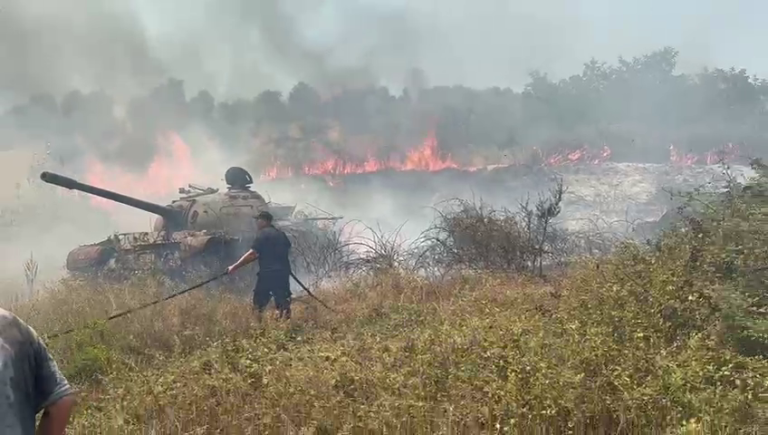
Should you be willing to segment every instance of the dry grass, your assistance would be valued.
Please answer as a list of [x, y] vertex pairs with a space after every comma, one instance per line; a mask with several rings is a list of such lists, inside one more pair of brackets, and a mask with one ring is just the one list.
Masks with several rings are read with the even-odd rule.
[[[763, 265], [768, 264], [768, 236], [760, 209], [744, 199], [729, 205], [727, 219], [700, 221], [688, 231], [669, 233], [651, 247], [615, 243], [595, 257], [571, 262], [547, 279], [531, 278], [565, 246], [550, 218], [557, 214], [545, 197], [533, 208], [521, 207], [521, 212], [495, 211], [467, 201], [441, 213], [430, 241], [442, 247], [430, 261], [455, 273], [428, 275], [418, 267], [425, 253], [401, 242], [398, 231], [386, 235], [368, 228], [367, 235], [343, 246], [343, 282], [317, 293], [338, 312], [331, 313], [304, 297], [297, 298], [292, 322], [256, 324], [248, 298], [237, 296], [227, 281], [109, 323], [98, 321], [115, 312], [147, 302], [172, 290], [164, 279], [145, 278], [117, 285], [64, 281], [11, 308], [43, 334], [81, 326], [75, 333], [48, 341], [69, 380], [81, 389], [81, 402], [71, 433], [125, 434], [166, 433], [445, 433], [765, 433], [768, 421], [768, 327], [764, 307], [768, 306]], [[338, 242], [323, 252], [336, 255]], [[332, 263], [320, 267], [327, 274]]]
[[[439, 286], [409, 275], [394, 273], [368, 275], [321, 295], [340, 312], [331, 314], [307, 300], [298, 301], [292, 322], [256, 324], [247, 300], [225, 294], [199, 291], [108, 324], [94, 323], [79, 332], [50, 341], [50, 347], [71, 381], [81, 388], [81, 403], [71, 433], [573, 433], [602, 431], [624, 433], [680, 433], [686, 421], [691, 433], [758, 433], [759, 394], [766, 393], [767, 363], [738, 356], [702, 330], [669, 341], [663, 321], [653, 314], [658, 304], [641, 305], [633, 296], [632, 284], [622, 277], [624, 267], [618, 259], [597, 269], [586, 264], [551, 284], [499, 275], [479, 275], [454, 279]], [[152, 280], [117, 286], [93, 288], [70, 281], [13, 309], [41, 333], [65, 329], [157, 297], [162, 291]], [[669, 282], [647, 282], [649, 293], [661, 295]], [[624, 284], [627, 290], [616, 294], [615, 284]]]

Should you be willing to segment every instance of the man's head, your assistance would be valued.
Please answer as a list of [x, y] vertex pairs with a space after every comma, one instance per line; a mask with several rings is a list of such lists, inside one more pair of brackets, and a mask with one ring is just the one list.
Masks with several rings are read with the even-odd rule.
[[262, 229], [271, 225], [273, 220], [272, 214], [267, 211], [261, 211], [256, 217], [256, 221], [258, 229]]

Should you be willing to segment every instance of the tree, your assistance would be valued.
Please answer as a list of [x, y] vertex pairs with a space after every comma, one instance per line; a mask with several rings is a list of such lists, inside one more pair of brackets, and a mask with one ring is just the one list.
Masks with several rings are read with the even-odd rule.
[[277, 91], [264, 91], [255, 98], [253, 102], [254, 108], [254, 121], [258, 124], [264, 123], [277, 124], [283, 124], [289, 120], [288, 114], [288, 110], [282, 99], [282, 94]]
[[288, 97], [288, 107], [292, 115], [297, 119], [315, 118], [320, 117], [322, 109], [322, 100], [320, 95], [315, 89], [304, 82], [299, 82], [291, 90]]
[[[713, 68], [692, 75], [676, 72], [678, 51], [667, 46], [644, 55], [610, 62], [590, 58], [578, 74], [556, 80], [544, 72], [534, 71], [522, 91], [501, 88], [473, 89], [463, 86], [428, 86], [426, 73], [417, 67], [406, 72], [403, 95], [396, 97], [382, 86], [340, 86], [324, 95], [307, 82], [296, 83], [285, 99], [279, 91], [266, 90], [253, 99], [245, 98], [216, 102], [212, 94], [203, 90], [187, 102], [183, 81], [171, 78], [145, 94], [128, 101], [125, 119], [112, 115], [116, 104], [106, 92], [84, 94], [76, 90], [65, 95], [58, 106], [52, 95], [38, 95], [4, 113], [1, 124], [16, 135], [38, 138], [56, 135], [57, 141], [75, 142], [84, 137], [98, 144], [132, 131], [144, 142], [152, 142], [158, 131], [183, 130], [190, 125], [209, 130], [222, 144], [245, 143], [255, 135], [270, 151], [279, 142], [283, 149], [298, 150], [310, 143], [331, 147], [338, 156], [356, 156], [370, 151], [359, 144], [367, 142], [382, 156], [407, 151], [435, 129], [441, 148], [466, 163], [479, 156], [522, 146], [542, 149], [546, 152], [584, 146], [610, 147], [615, 160], [657, 162], [668, 161], [670, 143], [682, 152], [703, 153], [728, 144], [748, 144], [753, 150], [768, 149], [768, 82], [737, 68]], [[270, 159], [269, 151], [260, 151], [260, 156]], [[308, 152], [296, 158], [312, 158]]]
[[189, 101], [190, 116], [203, 120], [208, 120], [212, 119], [216, 106], [214, 97], [206, 90], [200, 90], [198, 94]]

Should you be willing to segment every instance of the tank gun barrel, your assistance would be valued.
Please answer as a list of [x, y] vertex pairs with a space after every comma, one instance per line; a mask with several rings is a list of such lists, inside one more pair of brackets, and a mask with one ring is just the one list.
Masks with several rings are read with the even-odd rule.
[[100, 197], [154, 214], [160, 216], [168, 223], [174, 225], [181, 225], [184, 221], [182, 212], [163, 205], [149, 202], [90, 185], [82, 183], [74, 179], [51, 172], [45, 171], [40, 174], [41, 181], [68, 189], [84, 192], [95, 196]]

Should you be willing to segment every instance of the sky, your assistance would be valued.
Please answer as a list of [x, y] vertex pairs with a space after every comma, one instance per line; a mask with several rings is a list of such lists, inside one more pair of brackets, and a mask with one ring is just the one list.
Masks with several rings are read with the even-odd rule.
[[126, 0], [117, 3], [97, 0], [0, 0], [0, 105], [26, 99], [29, 94], [46, 91], [61, 94], [75, 87], [84, 90], [104, 89], [118, 97], [144, 91], [171, 76], [184, 80], [189, 94], [206, 88], [219, 98], [250, 97], [267, 88], [287, 90], [299, 79], [321, 84], [372, 81], [392, 87], [396, 92], [410, 67], [423, 68], [431, 85], [460, 84], [475, 87], [500, 86], [523, 87], [529, 72], [538, 68], [557, 78], [580, 72], [581, 64], [593, 57], [613, 62], [618, 56], [632, 57], [669, 45], [680, 50], [680, 70], [692, 72], [705, 66], [743, 67], [758, 75], [768, 77], [768, 58], [759, 55], [768, 31], [759, 18], [768, 16], [768, 3], [755, 0], [681, 0], [666, 2], [659, 0], [538, 0], [534, 1], [464, 0]]

